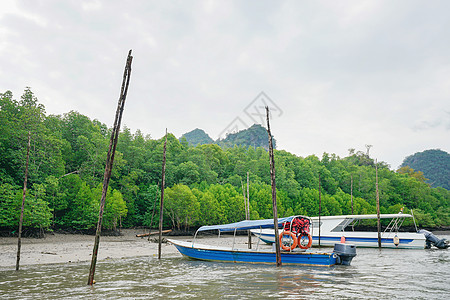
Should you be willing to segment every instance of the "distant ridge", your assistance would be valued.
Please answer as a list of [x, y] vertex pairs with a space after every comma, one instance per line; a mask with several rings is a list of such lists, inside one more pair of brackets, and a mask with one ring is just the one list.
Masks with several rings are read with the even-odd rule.
[[[228, 148], [236, 146], [253, 147], [255, 148], [262, 147], [268, 151], [268, 139], [267, 132], [265, 128], [259, 124], [255, 124], [250, 127], [246, 129], [239, 131], [235, 133], [230, 133], [223, 139], [219, 139], [215, 141], [206, 133], [201, 129], [195, 129], [189, 132], [184, 134], [180, 137], [180, 142], [184, 137], [190, 145], [216, 144], [223, 148]], [[277, 140], [273, 139], [273, 144], [275, 150], [276, 148], [276, 141]]]
[[426, 150], [422, 152], [418, 152], [405, 158], [401, 166], [402, 167], [408, 166], [416, 171], [421, 171], [428, 180], [427, 182], [433, 187], [442, 187], [450, 191], [450, 154], [446, 152], [439, 149], [433, 149], [431, 150]]
[[[255, 148], [262, 147], [267, 150], [269, 149], [268, 144], [268, 136], [267, 131], [264, 127], [259, 124], [255, 124], [248, 128], [235, 133], [227, 134], [226, 138], [221, 140], [217, 140], [215, 143], [222, 147], [233, 147], [234, 145], [247, 147], [251, 146]], [[273, 139], [273, 146], [276, 150], [276, 141], [277, 140]]]

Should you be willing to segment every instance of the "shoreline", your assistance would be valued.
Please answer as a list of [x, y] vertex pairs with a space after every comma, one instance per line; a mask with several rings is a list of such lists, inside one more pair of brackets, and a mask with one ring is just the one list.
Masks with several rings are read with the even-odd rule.
[[[55, 234], [48, 234], [43, 238], [22, 238], [21, 243], [21, 247], [20, 266], [47, 264], [69, 263], [86, 262], [91, 260], [95, 236], [93, 235], [53, 233]], [[109, 259], [114, 259], [144, 256], [156, 256], [158, 253], [158, 244], [148, 240], [148, 237], [136, 237], [136, 234], [140, 234], [144, 233], [143, 229], [121, 229], [121, 236], [101, 236], [100, 241], [98, 255], [98, 261]], [[0, 237], [0, 268], [4, 268], [15, 267], [17, 256], [17, 237]], [[179, 253], [174, 246], [164, 242], [161, 249], [163, 255]], [[183, 238], [191, 238], [187, 236]]]
[[[52, 234], [48, 234], [43, 238], [22, 238], [20, 266], [51, 264], [82, 263], [91, 261], [95, 235], [56, 233]], [[158, 256], [158, 242], [148, 241], [148, 237], [138, 237], [135, 235], [146, 233], [146, 229], [122, 229], [120, 235], [101, 236], [98, 254], [98, 261], [110, 259], [116, 259], [149, 256]], [[11, 269], [15, 267], [17, 255], [17, 237], [0, 237], [0, 269]], [[166, 242], [162, 244], [162, 256], [182, 256], [174, 246]], [[193, 240], [193, 235], [177, 235], [176, 233], [171, 235], [163, 235], [164, 238], [187, 240]], [[217, 241], [217, 236], [213, 235], [197, 236], [205, 242]], [[432, 232], [437, 236], [442, 235], [449, 235], [449, 231], [445, 230], [440, 230]], [[239, 243], [245, 244], [247, 238], [244, 234], [243, 236], [237, 236]], [[227, 237], [222, 237], [220, 243], [227, 242]], [[157, 238], [158, 234], [153, 237]]]

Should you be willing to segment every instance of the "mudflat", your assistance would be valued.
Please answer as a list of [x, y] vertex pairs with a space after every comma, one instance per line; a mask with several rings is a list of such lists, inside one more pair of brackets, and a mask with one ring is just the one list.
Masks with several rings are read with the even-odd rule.
[[[20, 266], [27, 265], [82, 262], [91, 260], [95, 236], [90, 235], [70, 234], [53, 233], [55, 234], [46, 234], [45, 238], [38, 239], [34, 238], [22, 238], [21, 247]], [[120, 236], [101, 236], [98, 254], [98, 260], [124, 258], [142, 256], [156, 256], [158, 253], [158, 243], [153, 242], [148, 240], [148, 237], [136, 237], [136, 234], [141, 234], [146, 232], [141, 229], [123, 229]], [[17, 237], [0, 237], [0, 267], [14, 267], [16, 263], [17, 253]], [[174, 246], [167, 243], [162, 243], [162, 254], [173, 254], [178, 252]], [[152, 235], [151, 238], [159, 237], [157, 235]]]

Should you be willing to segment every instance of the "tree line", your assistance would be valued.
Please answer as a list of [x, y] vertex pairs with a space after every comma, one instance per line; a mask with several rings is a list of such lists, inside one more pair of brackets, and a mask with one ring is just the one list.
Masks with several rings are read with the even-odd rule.
[[[88, 230], [96, 227], [108, 140], [111, 129], [97, 120], [93, 120], [73, 110], [62, 115], [47, 115], [44, 106], [40, 104], [30, 88], [26, 88], [20, 100], [15, 100], [10, 90], [0, 94], [0, 229], [13, 230], [17, 227], [20, 210], [28, 133], [31, 132], [31, 142], [28, 186], [25, 205], [24, 226], [31, 228]], [[198, 226], [239, 221], [245, 219], [244, 195], [248, 171], [250, 182], [249, 190], [251, 219], [272, 218], [269, 153], [263, 148], [235, 146], [223, 147], [213, 144], [191, 146], [185, 138], [180, 140], [168, 133], [167, 150], [164, 226], [183, 230]], [[297, 214], [315, 216], [319, 215], [319, 187], [320, 183], [322, 215], [352, 214], [352, 199], [354, 214], [376, 213], [375, 200], [375, 161], [364, 152], [351, 149], [347, 157], [341, 158], [334, 154], [324, 153], [321, 158], [314, 155], [300, 157], [282, 150], [275, 150], [275, 160], [279, 217]], [[139, 130], [133, 133], [126, 126], [120, 134], [115, 161], [106, 202], [104, 225], [106, 229], [140, 226], [156, 227], [159, 212], [160, 182], [164, 140], [145, 135]], [[430, 187], [423, 176], [405, 168], [395, 172], [383, 161], [377, 164], [381, 209], [381, 213], [398, 213], [402, 207], [413, 210], [419, 226], [432, 227], [450, 225], [450, 193], [447, 189]]]

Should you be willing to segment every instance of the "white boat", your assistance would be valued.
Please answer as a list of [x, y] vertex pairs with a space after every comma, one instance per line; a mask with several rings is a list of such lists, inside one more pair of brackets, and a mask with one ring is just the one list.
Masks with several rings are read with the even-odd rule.
[[[320, 227], [320, 246], [333, 246], [337, 243], [342, 242], [354, 244], [358, 247], [378, 247], [378, 235], [376, 231], [353, 231], [355, 224], [361, 220], [373, 219], [377, 219], [377, 214], [368, 214], [366, 215], [354, 215], [324, 216], [320, 218], [320, 225], [319, 222], [319, 217], [311, 217], [312, 223], [311, 229], [312, 241], [313, 246], [319, 246], [319, 225]], [[433, 245], [439, 248], [447, 248], [449, 245], [445, 239], [440, 240], [431, 233], [425, 230], [420, 230], [416, 232], [401, 232], [399, 230], [403, 222], [407, 218], [414, 218], [409, 214], [397, 213], [399, 214], [380, 214], [380, 219], [392, 219], [389, 224], [381, 234], [381, 247], [386, 248], [419, 249], [429, 248]], [[274, 243], [274, 229], [252, 229], [252, 233], [266, 243]]]

